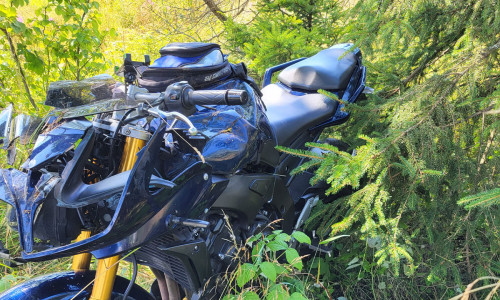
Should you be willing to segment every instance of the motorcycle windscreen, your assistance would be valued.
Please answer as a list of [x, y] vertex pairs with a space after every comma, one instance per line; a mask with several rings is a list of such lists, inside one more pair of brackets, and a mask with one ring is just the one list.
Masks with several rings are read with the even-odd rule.
[[125, 100], [125, 99], [116, 98], [114, 99], [110, 99], [93, 102], [89, 104], [79, 106], [65, 109], [58, 109], [54, 111], [55, 115], [64, 119], [67, 119], [80, 117], [93, 115], [102, 113], [127, 110], [137, 108], [137, 103]]
[[117, 82], [116, 82], [111, 75], [103, 74], [79, 81], [71, 81], [67, 80], [54, 82], [50, 84], [47, 94], [45, 104], [46, 105], [58, 108], [68, 108], [88, 104], [96, 101], [115, 98], [113, 93], [116, 93]]

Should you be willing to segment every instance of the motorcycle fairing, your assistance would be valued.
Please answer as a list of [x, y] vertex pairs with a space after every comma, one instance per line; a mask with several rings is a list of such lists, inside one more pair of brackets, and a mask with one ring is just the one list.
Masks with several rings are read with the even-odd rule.
[[208, 280], [211, 275], [210, 256], [204, 240], [199, 239], [194, 241], [159, 249], [170, 255], [178, 258], [184, 266], [187, 272], [190, 276], [192, 288], [196, 290], [203, 288], [204, 283]]
[[193, 123], [203, 135], [207, 137], [207, 141], [201, 153], [212, 167], [215, 173], [233, 173], [248, 163], [256, 152], [258, 129], [241, 116], [243, 115], [233, 110], [221, 111], [198, 114], [190, 118]]
[[[72, 299], [79, 300], [88, 299], [93, 286], [91, 283], [95, 278], [95, 271], [88, 271], [75, 274], [74, 272], [65, 272], [55, 273], [38, 277], [22, 283], [0, 294], [0, 299], [19, 300], [47, 299], [60, 300], [67, 300]], [[134, 284], [130, 292], [129, 296], [135, 299], [154, 300], [153, 296], [139, 286]], [[113, 287], [113, 299], [124, 292], [130, 281], [117, 275]]]
[[[200, 149], [205, 160], [212, 168], [214, 173], [221, 174], [232, 174], [246, 165], [252, 160], [257, 152], [258, 142], [258, 137], [260, 130], [257, 125], [262, 117], [262, 109], [259, 107], [260, 97], [256, 94], [251, 86], [241, 80], [233, 80], [228, 80], [213, 88], [214, 90], [237, 89], [243, 89], [247, 91], [251, 100], [247, 104], [239, 106], [232, 106], [220, 105], [209, 108], [200, 106], [195, 114], [189, 117], [193, 124], [207, 141]], [[155, 131], [160, 121], [158, 119], [151, 122], [151, 129]], [[178, 124], [179, 127], [187, 128], [185, 124]]]
[[20, 236], [20, 241], [22, 246], [25, 251], [30, 252], [33, 250], [33, 224], [36, 212], [39, 206], [52, 190], [60, 178], [50, 173], [42, 174], [38, 180], [31, 177], [31, 173], [26, 173], [13, 169], [0, 169], [1, 178], [0, 179], [0, 199], [11, 205], [15, 210], [18, 222], [18, 229]]
[[[81, 174], [84, 172], [84, 168], [95, 142], [95, 133], [92, 127], [84, 137], [75, 152], [73, 159], [68, 162], [61, 175], [61, 182], [54, 190], [56, 198], [60, 207], [76, 208], [96, 203], [100, 201], [106, 200], [115, 195], [120, 194], [124, 190], [125, 183], [130, 176], [131, 171], [126, 171], [104, 179], [94, 184], [87, 184], [83, 183]], [[167, 188], [172, 188], [176, 185], [170, 181], [162, 179], [153, 175], [150, 180], [149, 184], [153, 186]]]
[[75, 120], [77, 119], [67, 122], [63, 122], [53, 129], [38, 136], [31, 154], [27, 161], [21, 166], [25, 169], [35, 169], [41, 167], [46, 163], [71, 149], [73, 149], [78, 140], [82, 137], [87, 129], [92, 126], [92, 122], [85, 120]]
[[286, 189], [285, 183], [280, 176], [273, 174], [243, 174], [232, 176], [229, 181], [228, 186], [212, 206], [211, 208], [237, 212], [240, 217], [240, 222], [247, 224], [252, 224], [259, 210], [266, 203], [272, 205], [278, 213], [283, 215], [279, 217], [284, 219], [282, 223], [283, 230], [290, 231], [293, 224], [293, 216], [284, 215], [288, 212], [293, 213], [293, 202], [289, 194]]
[[[166, 230], [165, 220], [170, 215], [190, 215], [195, 213], [200, 214], [203, 208], [211, 204], [206, 202], [215, 197], [207, 197], [207, 191], [217, 191], [222, 188], [216, 188], [211, 179], [211, 168], [206, 164], [199, 162], [192, 165], [179, 175], [173, 179], [174, 188], [162, 188], [154, 192], [149, 191], [152, 174], [165, 131], [165, 125], [162, 125], [142, 150], [137, 154], [138, 158], [126, 182], [114, 215], [107, 228], [103, 231], [87, 239], [70, 244], [34, 253], [23, 252], [22, 256], [25, 260], [36, 261], [52, 259], [100, 249], [94, 254], [99, 258], [118, 254], [139, 246]], [[88, 141], [82, 140], [81, 144]], [[85, 144], [79, 146], [84, 148]]]
[[[148, 203], [155, 202], [163, 206], [160, 210], [139, 228], [135, 227], [121, 233], [120, 237], [121, 241], [116, 241], [110, 245], [104, 245], [91, 252], [98, 259], [107, 257], [128, 251], [138, 247], [144, 243], [150, 241], [164, 233], [171, 228], [167, 226], [169, 216], [185, 216], [188, 218], [197, 218], [202, 215], [205, 208], [210, 206], [225, 188], [227, 184], [227, 180], [221, 180], [211, 175], [211, 168], [206, 164], [196, 163], [177, 178], [174, 182], [178, 182], [179, 186], [177, 186], [164, 195], [156, 195], [156, 197], [152, 197]], [[132, 221], [124, 216], [121, 222], [128, 222]], [[140, 207], [144, 211], [157, 209]], [[205, 181], [204, 174], [210, 175]], [[132, 210], [129, 214], [136, 214]], [[169, 199], [168, 203], [163, 199]], [[116, 222], [120, 222], [119, 218]]]

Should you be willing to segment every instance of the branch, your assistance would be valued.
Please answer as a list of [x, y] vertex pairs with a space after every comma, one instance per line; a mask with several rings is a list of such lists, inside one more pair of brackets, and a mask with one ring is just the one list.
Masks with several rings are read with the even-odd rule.
[[438, 55], [431, 60], [430, 58], [428, 59], [411, 73], [408, 77], [403, 80], [402, 83], [405, 86], [416, 77], [421, 74], [421, 72], [429, 66], [433, 64], [449, 51], [450, 48], [447, 48], [439, 53]]
[[480, 115], [493, 115], [498, 114], [500, 113], [500, 109], [494, 110], [493, 111], [494, 106], [492, 105], [488, 107], [475, 113], [451, 123], [445, 125], [441, 125], [440, 128], [444, 128], [454, 126], [470, 119]]
[[494, 139], [496, 135], [496, 129], [493, 129], [490, 133], [490, 135], [487, 141], [486, 147], [481, 157], [477, 170], [478, 175], [478, 177], [481, 170], [482, 164], [483, 166], [486, 161], [486, 157], [489, 151]]
[[[475, 280], [467, 286], [466, 290], [461, 294], [454, 297], [449, 300], [451, 300], [468, 299], [469, 295], [477, 291], [489, 288], [495, 288], [500, 280], [499, 278], [491, 276], [485, 276]], [[472, 289], [472, 287], [478, 282], [482, 280], [497, 280], [497, 283], [484, 286], [480, 287], [481, 288]]]
[[31, 95], [29, 87], [26, 80], [24, 71], [22, 67], [18, 56], [17, 55], [16, 50], [12, 41], [11, 37], [6, 28], [0, 28], [0, 29], [5, 35], [9, 44], [10, 49], [12, 58], [13, 58], [18, 68], [19, 73], [25, 89], [28, 98], [33, 107], [38, 111], [38, 108]]
[[213, 14], [222, 22], [228, 21], [227, 20], [227, 18], [222, 12], [217, 5], [213, 0], [203, 0]]

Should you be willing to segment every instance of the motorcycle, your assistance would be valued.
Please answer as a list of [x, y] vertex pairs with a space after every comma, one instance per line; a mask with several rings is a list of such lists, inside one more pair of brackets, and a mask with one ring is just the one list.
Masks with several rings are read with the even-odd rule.
[[[304, 163], [304, 159], [277, 150], [276, 145], [305, 150], [305, 142], [319, 142], [322, 129], [345, 122], [350, 115], [343, 110], [344, 103], [354, 103], [365, 91], [366, 68], [362, 64], [361, 52], [351, 44], [340, 44], [321, 51], [312, 57], [298, 59], [267, 69], [261, 90], [249, 76], [243, 64], [230, 64], [218, 45], [199, 43], [174, 43], [161, 48], [161, 57], [151, 64], [149, 57], [143, 62], [132, 61], [127, 54], [119, 74], [126, 80], [124, 84], [117, 82], [110, 76], [98, 76], [78, 82], [64, 81], [51, 84], [45, 104], [57, 107], [42, 121], [23, 115], [15, 117], [12, 104], [0, 114], [0, 140], [4, 148], [14, 152], [16, 142], [27, 143], [30, 135], [37, 137], [32, 152], [20, 169], [0, 169], [0, 199], [9, 205], [8, 222], [19, 234], [23, 257], [13, 258], [5, 250], [0, 252], [0, 258], [15, 264], [48, 260], [73, 256], [72, 271], [50, 274], [27, 281], [1, 294], [0, 299], [182, 299], [210, 299], [209, 282], [230, 267], [238, 244], [243, 244], [248, 237], [260, 232], [272, 221], [282, 219], [278, 226], [285, 232], [299, 231], [325, 189], [322, 185], [309, 185], [312, 172], [290, 175], [290, 171]], [[149, 293], [135, 284], [138, 264], [149, 266], [157, 278]], [[116, 275], [120, 260], [132, 262], [133, 272], [131, 281]], [[340, 102], [318, 93], [319, 88], [339, 96]], [[96, 271], [90, 270], [91, 255], [98, 260]], [[277, 83], [270, 83], [278, 71]]]

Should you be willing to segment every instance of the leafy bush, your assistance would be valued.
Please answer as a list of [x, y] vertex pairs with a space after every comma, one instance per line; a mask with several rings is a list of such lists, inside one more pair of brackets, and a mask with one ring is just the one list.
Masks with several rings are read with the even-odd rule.
[[281, 230], [275, 230], [268, 234], [259, 234], [249, 238], [244, 247], [240, 249], [238, 266], [234, 272], [229, 274], [227, 279], [227, 293], [223, 299], [296, 299], [294, 300], [316, 298], [310, 293], [314, 286], [310, 279], [311, 275], [305, 272], [303, 259], [293, 245], [297, 243], [311, 244], [310, 238], [304, 233], [296, 231], [290, 235], [285, 233]]

